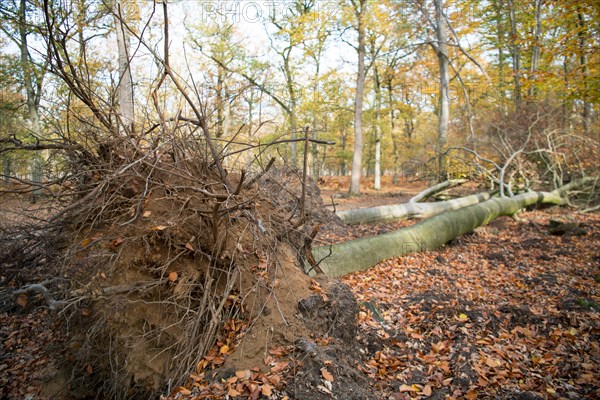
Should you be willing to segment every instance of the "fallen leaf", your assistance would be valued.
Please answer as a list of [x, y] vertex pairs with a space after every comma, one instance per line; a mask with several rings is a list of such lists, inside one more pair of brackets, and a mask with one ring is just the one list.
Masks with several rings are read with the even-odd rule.
[[462, 313], [457, 317], [456, 318], [457, 320], [461, 322], [465, 322], [469, 319], [467, 315], [463, 313]]
[[400, 392], [415, 392], [419, 391], [419, 388], [418, 388], [414, 385], [409, 386], [409, 385], [402, 384], [399, 389]]
[[328, 381], [333, 382], [334, 380], [333, 375], [324, 368], [320, 368], [322, 369], [320, 370], [324, 379], [325, 379]]
[[175, 282], [178, 278], [178, 273], [174, 271], [173, 271], [169, 273], [168, 278], [171, 282]]
[[425, 396], [431, 396], [432, 394], [432, 387], [429, 385], [425, 385], [423, 389], [422, 394]]
[[224, 344], [223, 347], [222, 345], [219, 351], [220, 354], [225, 354], [229, 352], [230, 351], [230, 347], [228, 345]]
[[193, 252], [195, 252], [195, 250], [192, 244], [188, 242], [189, 243], [186, 243], [185, 247], [189, 250]]
[[152, 213], [151, 211], [144, 211], [142, 215], [144, 218], [148, 218]]
[[267, 397], [272, 395], [272, 391], [273, 387], [271, 385], [267, 384], [263, 384], [262, 389], [261, 387], [261, 392], [264, 396], [268, 396]]
[[246, 379], [251, 376], [251, 372], [248, 370], [239, 370], [235, 372], [236, 377], [240, 379]]
[[151, 230], [156, 231], [161, 231], [167, 229], [167, 226], [163, 225], [158, 225], [160, 226], [155, 226], [151, 227]]

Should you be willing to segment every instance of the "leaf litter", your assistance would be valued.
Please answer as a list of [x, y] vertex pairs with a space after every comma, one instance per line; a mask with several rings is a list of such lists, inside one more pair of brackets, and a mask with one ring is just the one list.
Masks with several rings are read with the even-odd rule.
[[[313, 399], [340, 398], [341, 387], [349, 381], [356, 381], [356, 390], [368, 386], [366, 393], [353, 398], [406, 399], [486, 399], [574, 399], [599, 397], [600, 322], [600, 214], [574, 214], [566, 217], [561, 210], [550, 209], [525, 213], [528, 224], [502, 218], [475, 232], [457, 239], [439, 251], [411, 255], [387, 261], [370, 270], [345, 277], [342, 282], [350, 287], [358, 302], [356, 341], [352, 349], [336, 346], [338, 340], [328, 327], [303, 342], [282, 345], [273, 340], [260, 364], [227, 371], [227, 366], [250, 327], [244, 320], [231, 320], [224, 324], [220, 338], [190, 375], [187, 384], [172, 389], [165, 398], [184, 399], [236, 398], [263, 399]], [[53, 329], [43, 311], [21, 316], [2, 315], [2, 352], [0, 366], [7, 377], [3, 378], [2, 398], [21, 398], [29, 394], [44, 398], [44, 388], [52, 378], [46, 372], [53, 363], [39, 348], [52, 341]], [[320, 240], [334, 242], [395, 229], [404, 222], [354, 229], [323, 229]], [[339, 300], [313, 280], [310, 288], [314, 296], [305, 311], [318, 318], [325, 305], [334, 304]], [[584, 229], [556, 234], [550, 231], [551, 221], [563, 219]], [[301, 372], [314, 369], [313, 375]]]
[[[501, 218], [469, 235], [458, 238], [440, 250], [389, 260], [368, 271], [350, 275], [341, 280], [352, 288], [361, 307], [359, 318], [360, 333], [370, 358], [362, 368], [377, 388], [380, 399], [461, 398], [579, 399], [600, 397], [599, 365], [600, 357], [600, 253], [600, 214], [574, 214], [565, 216], [563, 210], [551, 209], [524, 213], [527, 224]], [[556, 218], [575, 222], [582, 230], [574, 234], [554, 235], [549, 229]], [[373, 353], [364, 339], [374, 334], [384, 342], [383, 348]], [[384, 322], [379, 322], [373, 312], [374, 307], [382, 315]]]

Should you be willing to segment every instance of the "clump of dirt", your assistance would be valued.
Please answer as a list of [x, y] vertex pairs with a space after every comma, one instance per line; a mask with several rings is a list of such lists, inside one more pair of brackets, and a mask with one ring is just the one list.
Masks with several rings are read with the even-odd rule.
[[355, 297], [346, 285], [336, 281], [329, 284], [325, 296], [314, 294], [300, 301], [298, 307], [306, 326], [311, 327], [311, 336], [307, 339], [296, 340], [296, 352], [304, 367], [290, 381], [285, 391], [292, 399], [358, 399], [374, 398], [375, 394], [371, 391], [365, 375], [359, 372], [357, 366], [365, 361], [356, 350], [358, 346], [357, 337], [357, 318], [359, 309]]

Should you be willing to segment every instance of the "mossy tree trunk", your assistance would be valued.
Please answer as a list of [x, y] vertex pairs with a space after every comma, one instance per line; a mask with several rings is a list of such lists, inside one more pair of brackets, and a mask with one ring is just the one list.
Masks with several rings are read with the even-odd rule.
[[357, 271], [366, 270], [385, 260], [415, 252], [436, 249], [453, 239], [489, 223], [500, 216], [507, 215], [514, 215], [523, 208], [538, 203], [560, 205], [566, 203], [565, 193], [571, 189], [586, 183], [588, 179], [566, 185], [552, 192], [528, 192], [509, 198], [494, 198], [481, 203], [446, 212], [422, 221], [412, 226], [382, 235], [350, 241], [330, 246], [317, 247], [313, 249], [313, 256], [324, 273], [332, 277], [337, 277]]

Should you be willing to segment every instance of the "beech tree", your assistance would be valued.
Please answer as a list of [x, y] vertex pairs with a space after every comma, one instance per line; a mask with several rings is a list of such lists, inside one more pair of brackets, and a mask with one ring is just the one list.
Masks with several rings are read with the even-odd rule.
[[[19, 57], [20, 75], [22, 78], [22, 83], [26, 96], [26, 102], [31, 129], [34, 135], [41, 135], [40, 128], [40, 113], [39, 111], [44, 79], [46, 73], [47, 65], [37, 53], [35, 60], [32, 54], [32, 41], [31, 37], [37, 31], [36, 26], [40, 21], [33, 21], [30, 15], [33, 10], [35, 10], [35, 6], [26, 0], [11, 0], [0, 4], [0, 30], [19, 48]], [[34, 51], [42, 51], [38, 47]]]
[[355, 19], [354, 24], [354, 28], [357, 34], [357, 44], [355, 48], [357, 57], [356, 87], [354, 105], [354, 149], [351, 176], [350, 193], [355, 195], [360, 193], [360, 180], [362, 173], [363, 143], [363, 107], [365, 84], [367, 69], [365, 64], [366, 50], [366, 39], [367, 29], [366, 22], [369, 1], [365, 0], [351, 0], [352, 11]]

